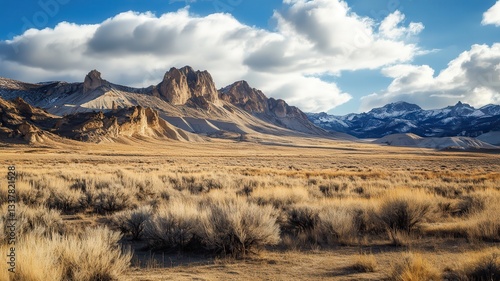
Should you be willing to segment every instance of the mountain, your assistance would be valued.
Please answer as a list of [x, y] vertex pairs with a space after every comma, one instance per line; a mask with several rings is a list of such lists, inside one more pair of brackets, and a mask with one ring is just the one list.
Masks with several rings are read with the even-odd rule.
[[187, 104], [201, 107], [205, 109], [209, 109], [210, 105], [218, 100], [218, 92], [216, 89], [211, 76], [207, 71], [194, 71], [190, 66], [186, 66], [180, 69], [172, 68], [166, 73], [162, 82], [153, 89], [153, 93], [173, 105], [183, 105]]
[[493, 145], [500, 146], [500, 131], [492, 131], [481, 135], [476, 138], [477, 139], [482, 141]]
[[[35, 84], [0, 78], [0, 97], [6, 100], [20, 99], [36, 108], [44, 110], [55, 118], [62, 118], [61, 127], [43, 127], [42, 130], [74, 139], [96, 142], [120, 136], [112, 132], [121, 127], [120, 137], [126, 135], [124, 127], [134, 127], [133, 132], [138, 131], [150, 137], [165, 137], [173, 139], [193, 140], [208, 137], [227, 138], [239, 140], [260, 140], [274, 136], [308, 136], [312, 135], [333, 138], [353, 138], [347, 135], [328, 132], [314, 125], [300, 109], [288, 105], [284, 100], [268, 98], [260, 91], [249, 86], [247, 82], [240, 81], [219, 90], [215, 87], [212, 77], [207, 71], [196, 71], [188, 66], [179, 69], [173, 68], [166, 72], [161, 82], [146, 88], [136, 88], [115, 84], [103, 79], [100, 71], [92, 70], [86, 75], [82, 83], [48, 82]], [[135, 111], [144, 121], [140, 127], [136, 127], [138, 121], [129, 122], [125, 116], [132, 116]], [[150, 122], [153, 114], [158, 121]], [[118, 124], [114, 123], [113, 118], [119, 120]], [[94, 129], [87, 129], [95, 125]]]
[[398, 102], [389, 104], [379, 108], [375, 108], [368, 112], [359, 114], [351, 114], [343, 116], [335, 116], [324, 113], [307, 113], [309, 120], [318, 126], [326, 130], [346, 133], [361, 138], [380, 138], [391, 134], [410, 133], [427, 137], [450, 137], [459, 136], [476, 137], [484, 133], [500, 130], [500, 105], [488, 105], [478, 109], [466, 104], [459, 102], [455, 105], [441, 109], [433, 110], [424, 110], [417, 105], [404, 102]]
[[[220, 99], [227, 102], [268, 122], [274, 124], [302, 132], [307, 132], [318, 135], [324, 135], [325, 131], [316, 126], [309, 121], [306, 114], [296, 107], [288, 105], [284, 100], [271, 98], [267, 98], [260, 90], [250, 87], [246, 81], [238, 81], [220, 90], [219, 95]], [[345, 138], [352, 138], [351, 136], [344, 135]]]
[[170, 125], [158, 116], [158, 112], [151, 109], [138, 106], [110, 111], [105, 113], [101, 112], [85, 112], [66, 115], [62, 117], [53, 115], [39, 108], [33, 107], [20, 98], [10, 101], [0, 98], [0, 139], [5, 142], [34, 143], [60, 142], [66, 139], [95, 143], [106, 142], [124, 142], [136, 138], [170, 139], [181, 141], [202, 140], [196, 135], [187, 133]]
[[396, 134], [388, 135], [374, 141], [372, 142], [378, 144], [383, 144], [391, 146], [413, 147], [428, 148], [430, 149], [447, 150], [478, 151], [478, 150], [491, 151], [496, 151], [500, 148], [475, 138], [465, 137], [431, 137], [423, 138], [414, 134], [408, 133], [406, 134]]

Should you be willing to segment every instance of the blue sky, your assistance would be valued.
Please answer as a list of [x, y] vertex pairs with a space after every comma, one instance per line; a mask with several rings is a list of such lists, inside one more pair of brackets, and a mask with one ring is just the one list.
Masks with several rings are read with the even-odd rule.
[[[38, 1], [6, 1], [0, 11], [0, 76], [34, 82], [49, 80], [81, 81], [87, 71], [98, 68], [105, 78], [113, 82], [136, 86], [144, 86], [157, 83], [168, 68], [188, 64], [212, 73], [219, 88], [237, 80], [244, 79], [270, 96], [282, 98], [306, 111], [327, 111], [336, 114], [365, 111], [388, 102], [403, 100], [416, 103], [425, 108], [434, 108], [451, 104], [461, 100], [479, 107], [488, 103], [500, 103], [500, 69], [499, 65], [500, 5], [494, 10], [495, 0], [472, 1], [466, 0], [385, 0], [381, 1], [351, 0], [280, 0], [257, 1], [243, 0], [141, 0], [42, 0]], [[193, 27], [193, 33], [185, 33], [186, 26]], [[140, 38], [146, 38], [143, 45], [136, 43]], [[39, 31], [26, 31], [32, 27]]]

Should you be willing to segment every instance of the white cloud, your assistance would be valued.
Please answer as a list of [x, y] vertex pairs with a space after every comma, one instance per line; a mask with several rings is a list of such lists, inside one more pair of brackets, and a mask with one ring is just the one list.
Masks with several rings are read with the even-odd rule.
[[405, 19], [405, 15], [398, 11], [396, 11], [388, 16], [380, 23], [379, 30], [382, 36], [391, 39], [400, 39], [409, 36], [415, 35], [420, 33], [424, 28], [423, 23], [410, 23], [409, 27], [399, 26]]
[[483, 14], [482, 24], [485, 25], [490, 25], [500, 26], [500, 1], [497, 1], [492, 7]]
[[383, 74], [394, 79], [386, 91], [366, 96], [362, 98], [361, 110], [365, 111], [375, 107], [402, 100], [415, 103], [425, 108], [440, 108], [460, 101], [468, 103], [474, 106], [483, 106], [490, 103], [500, 104], [500, 42], [491, 46], [483, 45], [473, 45], [469, 51], [464, 52], [449, 63], [448, 67], [435, 76], [435, 71], [427, 65], [418, 66], [412, 65], [398, 65], [387, 67], [382, 70]]
[[369, 18], [359, 16], [351, 11], [346, 2], [339, 0], [284, 0], [285, 7], [281, 12], [275, 11], [273, 18], [277, 23], [274, 31], [261, 29], [243, 24], [229, 14], [217, 13], [202, 17], [190, 14], [188, 8], [158, 16], [151, 13], [125, 12], [94, 25], [81, 25], [63, 22], [54, 27], [41, 30], [31, 29], [9, 41], [0, 41], [0, 75], [27, 81], [62, 80], [82, 81], [85, 74], [92, 69], [101, 70], [104, 78], [112, 82], [135, 86], [146, 86], [159, 83], [165, 72], [172, 66], [181, 67], [189, 64], [196, 69], [206, 69], [212, 74], [218, 87], [222, 87], [235, 81], [245, 79], [254, 87], [261, 89], [269, 96], [282, 98], [306, 111], [325, 111], [348, 101], [352, 97], [339, 89], [335, 84], [316, 78], [324, 74], [338, 74], [345, 70], [374, 69], [393, 64], [409, 62], [414, 56], [422, 51], [414, 44], [408, 43], [408, 38], [419, 33], [424, 27], [419, 23], [411, 23], [407, 26], [403, 26], [404, 15], [397, 11], [386, 18], [380, 25]]

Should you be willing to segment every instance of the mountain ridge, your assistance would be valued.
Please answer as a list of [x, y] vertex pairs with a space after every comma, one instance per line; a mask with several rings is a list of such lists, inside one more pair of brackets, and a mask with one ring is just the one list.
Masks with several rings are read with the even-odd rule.
[[[173, 68], [167, 71], [159, 84], [143, 88], [136, 88], [115, 84], [104, 79], [99, 71], [93, 70], [89, 72], [81, 83], [71, 83], [56, 81], [33, 84], [0, 77], [0, 97], [9, 100], [20, 98], [32, 105], [44, 109], [49, 113], [61, 117], [78, 114], [103, 112], [105, 116], [102, 120], [108, 118], [107, 113], [129, 108], [138, 107], [148, 108], [155, 111], [160, 119], [166, 122], [168, 126], [180, 130], [184, 133], [197, 134], [203, 137], [211, 137], [237, 139], [263, 139], [267, 136], [308, 135], [332, 138], [352, 139], [351, 136], [328, 132], [312, 124], [301, 110], [294, 106], [290, 106], [283, 100], [266, 97], [262, 91], [253, 88], [244, 81], [238, 81], [217, 91], [209, 71], [196, 71], [188, 66], [179, 69]], [[242, 105], [242, 99], [247, 102]]]
[[476, 137], [482, 134], [492, 131], [500, 131], [500, 105], [489, 104], [477, 109], [465, 103], [459, 102], [453, 106], [449, 106], [439, 109], [424, 110], [418, 105], [405, 102], [396, 102], [358, 114], [354, 113], [342, 116], [336, 116], [325, 113], [306, 113], [310, 121], [316, 125], [326, 130], [347, 133], [359, 138], [381, 138], [385, 136], [394, 134], [411, 133], [421, 136], [428, 137], [453, 137], [457, 136]]

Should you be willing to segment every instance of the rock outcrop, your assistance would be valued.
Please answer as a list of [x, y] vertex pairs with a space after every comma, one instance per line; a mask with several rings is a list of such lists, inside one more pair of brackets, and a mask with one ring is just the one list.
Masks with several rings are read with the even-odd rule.
[[219, 97], [223, 100], [239, 107], [243, 109], [248, 112], [257, 113], [264, 113], [269, 111], [267, 98], [262, 91], [250, 87], [246, 81], [238, 81], [229, 86], [225, 88], [221, 89]]
[[219, 95], [220, 99], [240, 108], [264, 120], [285, 128], [301, 132], [323, 135], [328, 135], [328, 133], [312, 124], [301, 110], [294, 106], [290, 106], [282, 99], [267, 98], [263, 92], [254, 88], [250, 87], [246, 81], [238, 81], [220, 90]]
[[263, 92], [257, 89], [250, 87], [246, 81], [239, 81], [220, 90], [220, 99], [228, 102], [243, 109], [248, 112], [253, 113], [263, 113], [272, 115], [279, 118], [293, 117], [306, 118], [303, 120], [307, 120], [307, 116], [297, 108], [289, 105], [282, 99], [267, 98]]
[[101, 112], [95, 113], [80, 113], [66, 116], [57, 123], [54, 128], [59, 135], [79, 141], [99, 143], [100, 142], [111, 142], [121, 137], [146, 137], [181, 140], [185, 140], [189, 137], [180, 130], [178, 130], [159, 117], [158, 112], [150, 108], [146, 108], [139, 106], [136, 106], [105, 113]]
[[57, 118], [40, 109], [33, 107], [20, 98], [17, 98], [11, 102], [0, 98], [0, 138], [7, 139], [20, 140], [29, 143], [43, 142], [49, 134], [44, 131], [41, 127], [46, 128], [50, 128], [55, 122]]
[[59, 141], [63, 138], [86, 142], [112, 142], [129, 138], [145, 138], [183, 140], [202, 140], [197, 136], [186, 132], [173, 126], [160, 117], [156, 110], [139, 106], [124, 108], [106, 112], [86, 112], [66, 115], [62, 118], [48, 113], [41, 109], [32, 106], [20, 98], [10, 101], [0, 98], [0, 140], [8, 142], [18, 142], [34, 144], [49, 141]]
[[87, 74], [84, 81], [83, 88], [83, 92], [84, 94], [92, 91], [102, 86], [109, 86], [109, 82], [106, 81], [101, 78], [101, 74], [98, 70], [93, 70]]
[[211, 76], [207, 71], [194, 71], [190, 66], [186, 66], [180, 69], [172, 68], [166, 73], [162, 82], [153, 90], [153, 94], [157, 93], [162, 98], [173, 105], [185, 105], [185, 104], [206, 109], [210, 108], [208, 103], [212, 103], [218, 100], [218, 92]]

